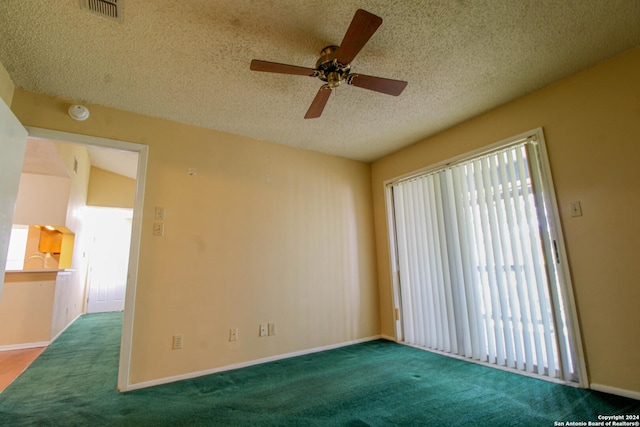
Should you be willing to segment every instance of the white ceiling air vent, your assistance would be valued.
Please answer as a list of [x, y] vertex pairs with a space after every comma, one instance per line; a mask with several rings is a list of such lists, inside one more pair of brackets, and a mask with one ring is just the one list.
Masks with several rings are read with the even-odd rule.
[[120, 22], [123, 20], [123, 0], [80, 0], [81, 8], [110, 19]]

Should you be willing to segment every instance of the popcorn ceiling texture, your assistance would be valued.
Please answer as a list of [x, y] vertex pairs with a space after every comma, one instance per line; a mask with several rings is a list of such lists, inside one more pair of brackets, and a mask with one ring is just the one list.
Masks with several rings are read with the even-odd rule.
[[[0, 59], [17, 87], [237, 134], [369, 162], [502, 104], [550, 84], [640, 44], [640, 0], [470, 0], [322, 1], [300, 0], [257, 1], [245, 0], [126, 0], [123, 24], [81, 10], [77, 0], [4, 0], [0, 2]], [[383, 24], [351, 65], [354, 72], [409, 81], [407, 89], [397, 98], [350, 86], [340, 87], [332, 95], [321, 119], [302, 119], [322, 82], [314, 78], [249, 71], [251, 58], [313, 67], [323, 46], [339, 44], [357, 8], [363, 8], [383, 18]]]

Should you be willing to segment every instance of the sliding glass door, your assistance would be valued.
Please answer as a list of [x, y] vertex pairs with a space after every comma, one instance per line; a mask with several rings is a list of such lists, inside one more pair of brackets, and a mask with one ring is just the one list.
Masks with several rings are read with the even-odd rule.
[[393, 183], [389, 187], [394, 227], [398, 306], [400, 311], [401, 341], [416, 346], [545, 377], [571, 382], [579, 382], [573, 324], [567, 310], [569, 298], [565, 272], [559, 270], [558, 239], [554, 230], [552, 194], [544, 174], [540, 144], [533, 138], [525, 138], [481, 154]]

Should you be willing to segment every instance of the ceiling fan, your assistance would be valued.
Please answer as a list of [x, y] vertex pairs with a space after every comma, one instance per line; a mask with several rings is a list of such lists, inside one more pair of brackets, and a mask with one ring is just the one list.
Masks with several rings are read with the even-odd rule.
[[316, 118], [320, 117], [333, 90], [343, 83], [386, 94], [396, 96], [400, 95], [408, 83], [403, 81], [352, 73], [350, 64], [382, 23], [383, 19], [364, 10], [358, 9], [355, 14], [340, 46], [326, 46], [321, 52], [315, 68], [309, 68], [253, 59], [249, 69], [258, 71], [317, 77], [326, 83], [321, 86], [306, 114], [305, 119]]

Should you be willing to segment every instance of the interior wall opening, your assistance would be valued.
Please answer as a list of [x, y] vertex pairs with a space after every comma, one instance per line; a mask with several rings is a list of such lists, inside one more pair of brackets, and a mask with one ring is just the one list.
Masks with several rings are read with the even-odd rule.
[[[122, 268], [126, 268], [126, 274], [121, 269], [120, 280], [125, 279], [125, 288], [123, 322], [118, 375], [118, 390], [124, 390], [128, 389], [131, 343], [132, 335], [135, 289], [137, 282], [137, 276], [146, 172], [148, 149], [147, 145], [38, 128], [26, 127], [30, 138], [44, 140], [58, 141], [63, 144], [76, 145], [86, 148], [93, 158], [93, 162], [100, 169], [110, 168], [106, 164], [115, 165], [114, 174], [123, 175], [135, 180], [133, 190], [133, 207], [124, 209], [115, 207], [104, 208], [103, 213], [111, 210], [110, 216], [121, 222], [121, 228], [130, 233], [128, 242], [128, 256], [124, 260], [120, 255], [120, 263]], [[83, 300], [85, 304], [89, 290], [87, 286], [83, 286]], [[81, 278], [83, 285], [87, 283], [86, 269], [85, 276]], [[87, 254], [80, 251], [76, 255], [86, 258]], [[83, 211], [92, 210], [84, 206]], [[110, 307], [104, 311], [111, 311], [114, 307]], [[86, 248], [90, 242], [84, 242]], [[123, 245], [122, 238], [119, 245]], [[107, 260], [107, 264], [113, 261]], [[85, 306], [82, 310], [87, 311]]]

